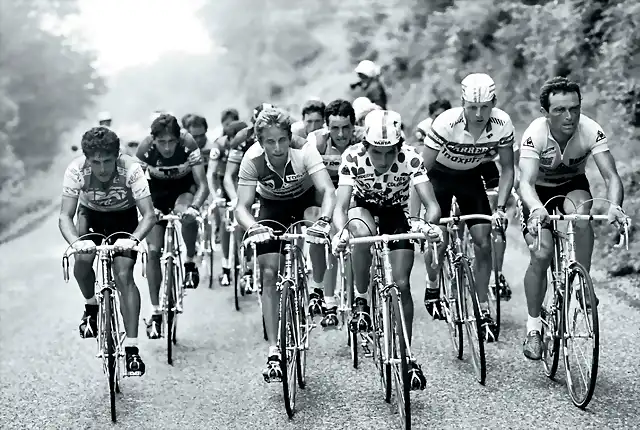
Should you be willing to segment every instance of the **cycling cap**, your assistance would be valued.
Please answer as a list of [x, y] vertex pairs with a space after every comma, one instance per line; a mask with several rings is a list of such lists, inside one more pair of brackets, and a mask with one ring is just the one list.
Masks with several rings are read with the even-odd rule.
[[377, 65], [373, 62], [369, 60], [362, 60], [355, 69], [355, 73], [362, 74], [370, 78], [373, 78], [379, 75], [379, 69]]
[[112, 119], [112, 117], [110, 113], [106, 111], [105, 111], [98, 113], [98, 122], [107, 121], [111, 121]]
[[374, 146], [394, 146], [402, 140], [403, 136], [401, 128], [401, 118], [400, 114], [394, 111], [386, 110], [372, 110], [365, 118], [365, 141]]
[[479, 103], [492, 101], [495, 97], [495, 83], [489, 75], [482, 73], [475, 73], [469, 75], [463, 79], [461, 83], [462, 91], [462, 99], [469, 102], [475, 103]]
[[372, 102], [366, 97], [357, 97], [352, 104], [355, 114], [356, 122], [359, 122], [363, 118], [369, 113], [374, 110], [378, 110], [382, 108]]

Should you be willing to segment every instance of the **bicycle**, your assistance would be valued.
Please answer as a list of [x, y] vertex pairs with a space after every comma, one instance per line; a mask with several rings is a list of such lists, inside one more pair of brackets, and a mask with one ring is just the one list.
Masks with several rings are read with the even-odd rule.
[[[316, 326], [308, 309], [309, 299], [304, 258], [302, 250], [302, 242], [307, 238], [306, 234], [300, 233], [302, 220], [294, 223], [282, 233], [274, 231], [270, 239], [284, 242], [285, 259], [283, 272], [279, 274], [279, 278], [276, 287], [280, 294], [278, 333], [277, 343], [281, 354], [282, 379], [285, 408], [288, 416], [292, 418], [295, 412], [295, 404], [297, 388], [305, 389], [306, 383], [306, 355], [309, 348], [309, 334]], [[328, 239], [324, 249], [328, 257]]]
[[[351, 331], [347, 326], [347, 321], [350, 321], [353, 315], [353, 306], [355, 302], [355, 294], [353, 282], [353, 274], [349, 274], [349, 279], [347, 279], [345, 264], [346, 256], [342, 252], [338, 259], [337, 281], [336, 292], [338, 299], [338, 305], [337, 310], [341, 330], [346, 328], [347, 336], [347, 344], [350, 348], [354, 370], [358, 368], [358, 332]], [[372, 353], [368, 346], [367, 335], [361, 334], [360, 344], [366, 358], [372, 358]]]
[[196, 254], [201, 264], [199, 264], [202, 273], [208, 272], [209, 288], [213, 288], [214, 268], [213, 270], [214, 252], [213, 233], [214, 229], [211, 219], [213, 212], [217, 207], [216, 202], [223, 199], [214, 199], [212, 203], [201, 209], [203, 214], [201, 222], [198, 222], [198, 233], [196, 245]]
[[[116, 294], [116, 287], [112, 270], [113, 254], [121, 249], [113, 245], [106, 244], [115, 235], [124, 235], [133, 238], [131, 234], [124, 232], [118, 232], [107, 237], [96, 233], [90, 233], [82, 236], [68, 246], [63, 255], [62, 261], [64, 282], [69, 283], [69, 256], [82, 253], [72, 249], [73, 244], [90, 236], [101, 236], [104, 244], [96, 246], [96, 255], [97, 265], [95, 286], [97, 291], [96, 295], [98, 302], [97, 340], [98, 348], [97, 357], [102, 359], [104, 372], [107, 376], [110, 396], [110, 410], [112, 422], [116, 423], [116, 393], [120, 393], [120, 387], [121, 367], [126, 366], [124, 362], [125, 356], [124, 342], [126, 338], [126, 334], [123, 330], [122, 316], [120, 312], [119, 294]], [[139, 245], [132, 250], [142, 253], [142, 272], [145, 277], [145, 270], [147, 253], [143, 247]], [[125, 371], [124, 376], [128, 376]]]
[[361, 334], [367, 342], [373, 345], [373, 358], [380, 375], [385, 401], [390, 404], [391, 398], [391, 383], [393, 366], [394, 385], [396, 389], [397, 407], [402, 420], [403, 428], [411, 429], [411, 420], [409, 363], [414, 361], [410, 348], [407, 333], [405, 316], [401, 304], [401, 294], [393, 280], [388, 242], [399, 240], [424, 240], [426, 236], [422, 232], [418, 233], [387, 234], [349, 239], [349, 245], [364, 244], [371, 244], [373, 257], [371, 268], [373, 273], [371, 284], [369, 289], [373, 328], [371, 337], [367, 334]]
[[[591, 277], [585, 267], [576, 260], [575, 239], [575, 222], [580, 221], [608, 221], [607, 215], [584, 215], [576, 214], [564, 215], [555, 213], [549, 217], [552, 223], [553, 255], [547, 274], [547, 291], [541, 312], [542, 324], [543, 354], [542, 361], [546, 376], [554, 380], [558, 365], [560, 348], [562, 343], [567, 389], [574, 405], [584, 410], [589, 403], [594, 393], [597, 378], [599, 354], [599, 322], [597, 308], [597, 301]], [[577, 339], [586, 339], [591, 342], [590, 353], [586, 351], [581, 354], [588, 362], [584, 367], [579, 363], [572, 363], [573, 342]], [[624, 244], [628, 251], [629, 231], [629, 223], [624, 223], [624, 233], [620, 238], [620, 243], [615, 247], [620, 247]], [[577, 335], [575, 331], [578, 319], [582, 319], [582, 325], [587, 334]], [[558, 228], [558, 221], [568, 221], [566, 233], [561, 232]], [[580, 394], [576, 386], [578, 376], [582, 377], [585, 384]], [[542, 226], [538, 221], [537, 246], [540, 250]], [[545, 205], [556, 198], [567, 198], [563, 196], [558, 196], [549, 200]], [[576, 211], [584, 204], [595, 199], [590, 199], [577, 207]], [[575, 368], [580, 372], [576, 375], [571, 374]], [[577, 304], [576, 309], [570, 309], [573, 303]], [[577, 287], [572, 286], [577, 279]], [[588, 375], [588, 381], [584, 380]]]
[[[470, 265], [470, 260], [463, 247], [459, 232], [461, 222], [472, 220], [493, 221], [490, 215], [477, 214], [454, 216], [440, 219], [439, 224], [446, 225], [449, 242], [444, 255], [444, 260], [439, 273], [440, 295], [440, 301], [449, 329], [449, 334], [455, 354], [462, 361], [464, 348], [462, 326], [465, 325], [476, 379], [480, 384], [484, 385], [486, 378], [486, 363], [484, 347], [484, 339], [481, 335], [482, 322], [474, 277]], [[433, 252], [433, 267], [438, 265], [437, 252]]]

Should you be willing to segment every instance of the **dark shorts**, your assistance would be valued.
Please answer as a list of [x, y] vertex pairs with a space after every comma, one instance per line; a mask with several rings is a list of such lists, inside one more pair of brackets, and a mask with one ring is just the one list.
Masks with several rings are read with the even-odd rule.
[[499, 183], [500, 175], [498, 168], [494, 161], [481, 163], [478, 167], [485, 184], [486, 189], [490, 189], [498, 187]]
[[[361, 208], [367, 210], [372, 216], [378, 218], [377, 226], [380, 234], [397, 234], [408, 233], [411, 229], [405, 213], [401, 206], [395, 206], [385, 207], [379, 206], [354, 198], [352, 202], [351, 208]], [[408, 240], [402, 240], [389, 242], [389, 250], [394, 250], [405, 249], [413, 251], [415, 249], [413, 244]]]
[[[296, 222], [304, 219], [304, 213], [307, 208], [321, 205], [313, 187], [297, 198], [289, 200], [274, 200], [266, 199], [258, 195], [258, 199], [260, 203], [260, 209], [257, 220], [262, 224], [271, 228], [277, 231], [283, 231], [282, 225], [287, 228]], [[256, 254], [259, 255], [271, 253], [284, 253], [284, 249], [283, 242], [271, 240], [267, 242], [257, 244], [256, 249]]]
[[182, 178], [167, 180], [163, 180], [151, 178], [148, 182], [150, 189], [152, 201], [155, 208], [161, 211], [165, 215], [170, 213], [174, 208], [176, 201], [180, 195], [189, 193], [194, 195], [197, 187], [194, 178], [192, 174], [189, 174]]
[[[77, 212], [77, 229], [80, 236], [90, 233], [96, 233], [108, 236], [112, 234], [121, 232], [128, 233], [133, 233], [138, 225], [138, 213], [136, 207], [120, 211], [102, 212], [92, 210], [84, 206], [80, 205]], [[137, 252], [131, 251], [117, 254], [117, 255], [136, 259]], [[89, 238], [97, 245], [102, 244], [102, 237], [93, 235]], [[110, 243], [114, 243], [117, 238], [131, 238], [127, 234], [116, 235], [111, 238]]]
[[[435, 166], [428, 173], [431, 182], [435, 193], [436, 199], [441, 209], [442, 218], [450, 216], [452, 199], [455, 196], [462, 215], [484, 214], [485, 215], [492, 215], [490, 204], [487, 196], [480, 166], [470, 170], [464, 171], [456, 171]], [[466, 221], [468, 227], [483, 223], [489, 223], [489, 221], [479, 220]]]
[[[557, 198], [548, 203], [546, 202], [556, 196], [566, 196], [571, 192], [577, 190], [582, 190], [588, 192], [591, 199], [590, 185], [586, 175], [582, 174], [573, 178], [567, 183], [554, 187], [536, 186], [535, 189], [540, 201], [544, 204], [549, 214], [553, 214], [556, 210], [561, 214], [565, 214], [564, 207], [565, 198]], [[520, 214], [521, 228], [524, 235], [528, 234], [527, 222], [530, 215], [530, 209], [523, 204], [519, 209]], [[542, 225], [546, 229], [551, 229], [551, 225]]]

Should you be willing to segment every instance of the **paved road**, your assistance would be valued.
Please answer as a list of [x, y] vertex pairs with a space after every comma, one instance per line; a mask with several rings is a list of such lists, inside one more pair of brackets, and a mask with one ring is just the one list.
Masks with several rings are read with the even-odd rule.
[[[399, 427], [396, 414], [383, 402], [372, 362], [367, 361], [357, 370], [352, 369], [344, 333], [314, 331], [308, 370], [308, 388], [299, 394], [297, 415], [290, 422], [283, 408], [281, 385], [266, 385], [260, 374], [266, 354], [256, 302], [246, 301], [240, 314], [233, 309], [232, 290], [199, 288], [187, 297], [179, 329], [179, 341], [174, 368], [165, 364], [165, 342], [141, 340], [141, 350], [149, 371], [142, 379], [126, 379], [122, 385], [123, 393], [118, 402], [118, 428], [145, 429], [390, 429]], [[471, 363], [454, 360], [444, 326], [429, 319], [421, 301], [420, 286], [425, 267], [418, 261], [413, 274], [416, 323], [414, 347], [428, 378], [427, 391], [412, 395], [414, 428], [613, 428], [640, 428], [640, 376], [638, 336], [640, 312], [606, 289], [599, 289], [602, 339], [600, 373], [595, 396], [586, 412], [573, 407], [565, 390], [562, 367], [558, 383], [544, 378], [540, 364], [527, 361], [520, 351], [526, 316], [521, 280], [527, 260], [516, 232], [511, 231], [505, 274], [514, 287], [515, 298], [507, 304], [502, 341], [487, 347], [488, 373], [486, 387], [474, 382]], [[64, 284], [61, 277], [60, 255], [65, 247], [52, 217], [30, 234], [0, 247], [0, 427], [8, 429], [73, 429], [110, 427], [107, 384], [95, 355], [95, 342], [78, 338], [77, 325], [84, 303], [75, 283]], [[143, 294], [143, 317], [149, 314], [148, 292], [138, 268], [137, 279]]]

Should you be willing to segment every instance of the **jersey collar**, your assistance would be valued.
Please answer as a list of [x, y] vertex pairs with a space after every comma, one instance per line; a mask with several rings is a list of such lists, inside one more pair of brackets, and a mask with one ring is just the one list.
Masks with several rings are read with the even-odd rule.
[[[265, 162], [268, 168], [275, 173], [278, 174], [278, 172], [276, 168], [272, 165], [267, 154], [263, 147], [262, 149], [264, 156]], [[291, 159], [291, 148], [289, 148], [287, 154], [287, 161], [285, 162], [284, 169], [286, 172], [287, 165], [290, 163]]]
[[[464, 124], [464, 130], [468, 132], [469, 132], [467, 119], [464, 113], [464, 109], [462, 109], [460, 116], [456, 122], [456, 123], [461, 122]], [[483, 131], [489, 133], [492, 129], [492, 127], [490, 119], [489, 119]], [[491, 114], [490, 117], [491, 119]]]

